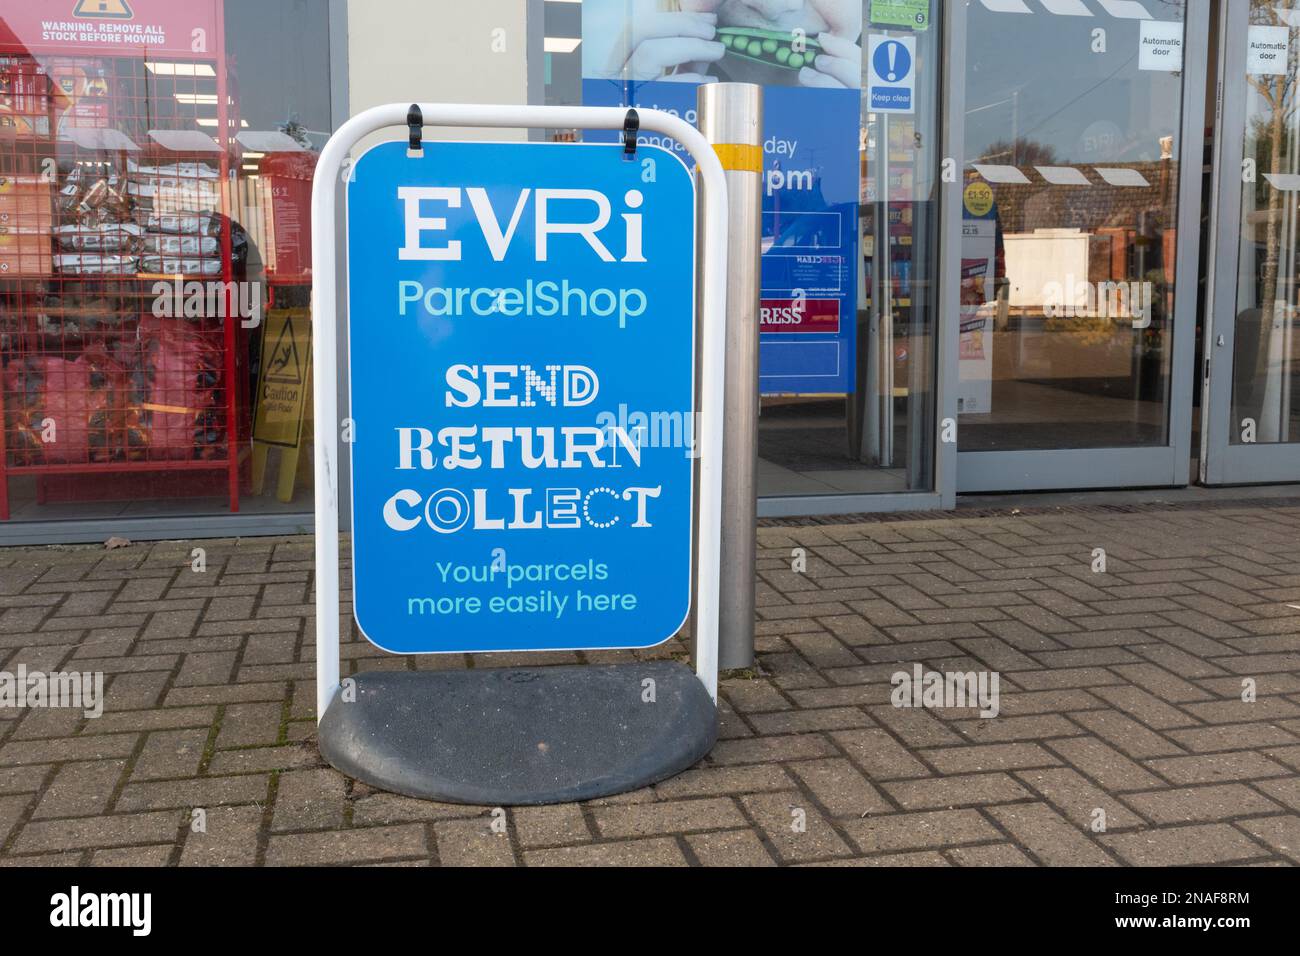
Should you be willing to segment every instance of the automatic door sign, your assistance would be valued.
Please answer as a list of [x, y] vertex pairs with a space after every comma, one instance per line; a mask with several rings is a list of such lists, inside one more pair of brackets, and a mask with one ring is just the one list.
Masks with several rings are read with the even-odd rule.
[[868, 102], [870, 111], [888, 113], [914, 113], [915, 77], [915, 38], [873, 35], [868, 38]]
[[1248, 38], [1247, 73], [1253, 75], [1263, 75], [1286, 76], [1289, 67], [1290, 26], [1251, 25], [1249, 29]]
[[426, 143], [423, 153], [408, 157], [405, 141], [371, 147], [356, 163], [348, 188], [350, 411], [343, 438], [351, 437], [354, 603], [359, 628], [374, 644], [394, 652], [485, 651], [654, 646], [674, 635], [689, 611], [694, 442], [694, 183], [684, 164], [668, 151], [644, 145], [628, 160], [618, 145]]
[[1141, 25], [1138, 65], [1140, 70], [1151, 71], [1177, 72], [1183, 70], [1184, 23], [1176, 21], [1164, 21], [1143, 19]]

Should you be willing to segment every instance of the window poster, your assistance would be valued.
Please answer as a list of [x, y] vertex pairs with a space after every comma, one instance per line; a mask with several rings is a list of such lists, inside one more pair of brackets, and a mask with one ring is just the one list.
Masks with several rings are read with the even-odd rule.
[[[583, 4], [583, 99], [587, 105], [619, 105], [666, 110], [694, 123], [698, 85], [718, 81], [758, 83], [764, 87], [762, 282], [760, 325], [760, 390], [765, 394], [841, 394], [854, 390], [862, 9], [860, 0], [795, 0], [783, 5], [737, 0], [588, 0]], [[618, 133], [588, 134], [588, 139], [615, 139]], [[643, 135], [643, 141], [672, 148], [681, 148]]]

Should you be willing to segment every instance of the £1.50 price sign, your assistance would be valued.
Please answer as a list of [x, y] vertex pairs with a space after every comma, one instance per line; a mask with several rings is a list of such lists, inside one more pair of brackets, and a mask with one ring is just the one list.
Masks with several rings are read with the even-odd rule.
[[398, 653], [645, 647], [668, 640], [684, 622], [690, 603], [693, 457], [698, 432], [694, 400], [694, 183], [683, 163], [667, 151], [645, 146], [626, 159], [619, 145], [430, 143], [409, 157], [404, 141], [373, 146], [356, 162], [347, 190], [350, 410], [343, 437], [351, 440], [354, 607], [359, 628], [372, 643]]

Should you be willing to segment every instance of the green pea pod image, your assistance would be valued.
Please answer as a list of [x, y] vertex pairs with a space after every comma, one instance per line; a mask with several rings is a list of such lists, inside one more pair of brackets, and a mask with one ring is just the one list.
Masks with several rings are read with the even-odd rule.
[[716, 39], [724, 44], [727, 55], [783, 69], [796, 70], [811, 64], [822, 48], [814, 39], [804, 38], [800, 44], [801, 50], [795, 50], [795, 41], [789, 31], [783, 31], [743, 28], [719, 28], [716, 32]]

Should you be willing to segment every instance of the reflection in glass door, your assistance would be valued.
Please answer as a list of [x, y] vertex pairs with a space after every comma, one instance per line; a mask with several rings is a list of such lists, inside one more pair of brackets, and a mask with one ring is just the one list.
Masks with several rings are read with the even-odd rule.
[[1300, 57], [1300, 14], [1290, 1], [1224, 3], [1219, 34], [1225, 38], [1221, 75], [1224, 104], [1216, 187], [1214, 274], [1206, 347], [1209, 369], [1205, 395], [1208, 417], [1203, 439], [1202, 478], [1208, 484], [1259, 483], [1300, 479], [1300, 210], [1300, 117], [1297, 113], [1297, 68]]
[[1188, 479], [1202, 129], [1209, 0], [1143, 0], [1139, 3], [972, 0], [966, 7], [966, 84], [958, 408], [959, 424], [958, 491], [979, 491], [1187, 484]]

